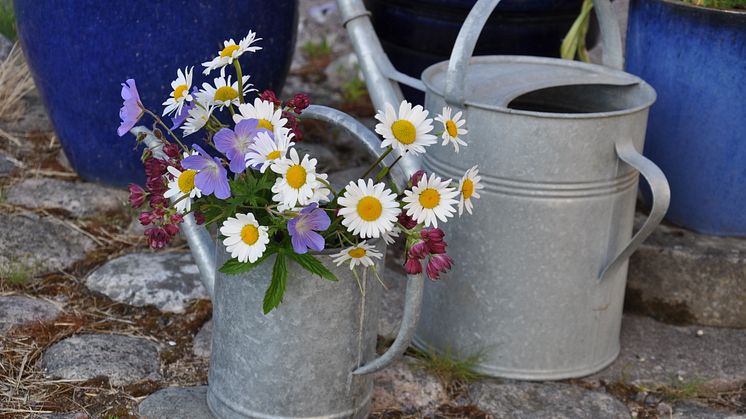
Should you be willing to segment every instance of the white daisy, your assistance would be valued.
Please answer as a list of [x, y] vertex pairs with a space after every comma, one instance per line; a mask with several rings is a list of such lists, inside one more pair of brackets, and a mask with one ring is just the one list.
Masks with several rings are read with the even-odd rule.
[[481, 183], [481, 176], [478, 175], [478, 166], [474, 166], [468, 170], [459, 182], [458, 190], [459, 196], [458, 210], [459, 216], [461, 216], [464, 208], [471, 214], [472, 214], [473, 205], [470, 198], [480, 198], [478, 191], [485, 187]]
[[365, 241], [364, 241], [354, 246], [343, 250], [336, 254], [332, 255], [333, 261], [339, 266], [349, 260], [350, 262], [349, 266], [352, 270], [356, 265], [361, 265], [365, 267], [373, 266], [374, 264], [373, 258], [381, 259], [383, 255], [375, 250], [374, 246], [370, 245]]
[[189, 212], [191, 209], [192, 199], [201, 197], [201, 193], [200, 189], [196, 187], [194, 181], [197, 171], [191, 169], [180, 171], [176, 168], [172, 166], [168, 166], [167, 170], [173, 177], [168, 184], [168, 190], [162, 195], [166, 198], [171, 198], [176, 201], [175, 207], [177, 211], [182, 214]]
[[255, 98], [253, 105], [250, 103], [246, 103], [239, 105], [237, 113], [233, 117], [234, 122], [237, 123], [244, 119], [258, 119], [258, 127], [267, 129], [273, 132], [274, 136], [290, 136], [290, 129], [286, 127], [287, 119], [282, 117], [282, 109], [276, 109], [273, 103], [269, 101], [264, 101], [259, 98]]
[[427, 119], [428, 113], [420, 104], [414, 107], [407, 101], [403, 101], [400, 105], [398, 115], [391, 104], [386, 104], [385, 108], [385, 112], [379, 110], [375, 118], [381, 122], [376, 125], [375, 130], [379, 135], [383, 136], [384, 140], [381, 144], [382, 149], [390, 146], [404, 154], [405, 152], [420, 153], [425, 153], [424, 147], [428, 146], [436, 142], [436, 137], [428, 132], [433, 130], [432, 119]]
[[264, 173], [269, 166], [276, 160], [285, 158], [287, 150], [295, 144], [288, 138], [280, 135], [277, 142], [267, 132], [259, 132], [254, 142], [249, 146], [249, 150], [245, 157], [246, 165], [256, 169], [258, 166], [261, 173]]
[[182, 126], [183, 133], [184, 137], [190, 135], [200, 130], [208, 121], [214, 108], [210, 106], [204, 107], [199, 103], [190, 110], [187, 118]]
[[390, 245], [394, 243], [396, 239], [397, 238], [398, 238], [401, 232], [401, 229], [397, 226], [393, 226], [395, 227], [391, 230], [387, 232], [382, 234], [382, 237], [386, 244]]
[[385, 189], [385, 184], [381, 182], [374, 185], [372, 180], [368, 178], [367, 183], [360, 178], [357, 183], [351, 182], [346, 186], [344, 194], [338, 201], [341, 207], [338, 214], [343, 217], [342, 223], [351, 232], [363, 238], [377, 238], [393, 229], [395, 222], [401, 210], [396, 200], [396, 195], [389, 189]]
[[317, 159], [309, 159], [309, 155], [304, 155], [303, 160], [300, 159], [296, 150], [292, 147], [289, 152], [290, 157], [276, 160], [270, 166], [272, 171], [281, 175], [276, 181], [272, 188], [273, 196], [273, 200], [279, 203], [278, 210], [283, 211], [294, 208], [298, 206], [305, 206], [311, 203], [317, 183], [315, 168], [317, 163]]
[[316, 186], [313, 190], [313, 195], [310, 202], [325, 203], [330, 201], [331, 194], [331, 190], [327, 187], [328, 179], [328, 175], [324, 173], [316, 173], [317, 181], [318, 181]]
[[269, 242], [268, 227], [259, 225], [252, 213], [242, 214], [238, 213], [235, 217], [228, 217], [223, 223], [219, 231], [225, 238], [222, 243], [226, 246], [226, 251], [230, 253], [232, 258], [237, 258], [239, 262], [248, 262], [253, 263], [260, 258], [266, 249], [266, 246]]
[[[239, 88], [238, 81], [231, 83], [231, 74], [226, 78], [220, 77], [214, 78], [214, 86], [207, 83], [202, 84], [203, 89], [196, 93], [198, 101], [202, 104], [208, 106], [218, 106], [221, 110], [224, 106], [233, 105], [238, 106], [240, 102]], [[243, 95], [256, 90], [251, 88], [252, 84], [248, 83], [249, 76], [242, 76], [243, 84]]]
[[224, 45], [223, 49], [218, 52], [218, 56], [212, 60], [201, 64], [206, 67], [203, 72], [206, 76], [213, 70], [219, 68], [221, 69], [221, 76], [224, 76], [225, 72], [225, 66], [232, 64], [234, 60], [240, 57], [245, 52], [255, 52], [262, 49], [260, 46], [250, 46], [255, 42], [263, 39], [261, 38], [256, 38], [256, 33], [252, 31], [249, 31], [248, 35], [242, 39], [238, 44], [232, 39], [223, 42]]
[[456, 154], [459, 152], [459, 145], [467, 146], [467, 143], [460, 138], [460, 136], [467, 134], [468, 130], [461, 127], [466, 123], [465, 119], [461, 119], [462, 113], [461, 111], [457, 112], [452, 118], [451, 116], [452, 108], [445, 106], [442, 114], [437, 115], [435, 119], [443, 124], [443, 134], [440, 136], [443, 140], [442, 146], [446, 146], [450, 141], [454, 146]]
[[430, 178], [423, 176], [412, 190], [405, 190], [405, 197], [402, 199], [406, 204], [403, 209], [407, 210], [407, 215], [411, 217], [418, 223], [424, 223], [425, 227], [433, 226], [437, 228], [439, 219], [443, 222], [447, 222], [447, 217], [452, 217], [456, 210], [453, 206], [459, 202], [454, 199], [460, 193], [450, 186], [451, 180], [442, 181], [437, 175], [431, 174]]
[[162, 104], [165, 108], [163, 112], [163, 116], [173, 113], [179, 114], [181, 111], [184, 104], [193, 100], [190, 90], [192, 85], [192, 78], [193, 66], [191, 69], [186, 66], [183, 72], [180, 68], [177, 71], [177, 79], [171, 82], [172, 92], [169, 98]]

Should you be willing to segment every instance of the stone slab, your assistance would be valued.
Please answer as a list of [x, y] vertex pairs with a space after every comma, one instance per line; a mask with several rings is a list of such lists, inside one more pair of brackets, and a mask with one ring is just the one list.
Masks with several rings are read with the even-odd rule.
[[405, 357], [387, 368], [374, 374], [374, 389], [371, 407], [371, 412], [380, 412], [389, 410], [407, 412], [417, 412], [421, 415], [430, 412], [442, 404], [448, 402], [449, 398], [445, 388], [437, 378], [414, 366], [414, 362], [411, 358]]
[[675, 403], [672, 408], [667, 409], [667, 412], [663, 412], [659, 409], [662, 417], [669, 417], [673, 419], [746, 419], [746, 414], [741, 414], [729, 412], [719, 411], [698, 403], [689, 401]]
[[6, 296], [0, 296], [0, 333], [7, 331], [16, 326], [27, 324], [39, 321], [45, 321], [55, 319], [60, 313], [60, 308], [55, 304], [44, 300], [18, 295], [10, 295]]
[[590, 381], [604, 380], [608, 382], [624, 381], [631, 384], [662, 385], [670, 386], [694, 382], [722, 390], [737, 388], [746, 382], [746, 330], [703, 327], [684, 327], [668, 325], [643, 316], [624, 315], [621, 336], [622, 349], [618, 359], [603, 371], [584, 379]]
[[20, 166], [18, 161], [12, 157], [4, 153], [0, 152], [0, 178], [5, 177], [11, 174]]
[[115, 386], [122, 386], [144, 380], [160, 380], [160, 363], [157, 345], [146, 339], [122, 335], [104, 334], [87, 334], [74, 336], [63, 340], [50, 347], [44, 354], [42, 361], [42, 366], [46, 378], [55, 379], [78, 379], [85, 380], [100, 376], [107, 376], [111, 384]]
[[174, 312], [183, 312], [190, 302], [197, 299], [210, 299], [200, 280], [198, 268], [189, 253], [178, 252], [176, 253], [133, 253], [109, 261], [89, 274], [85, 282], [89, 289], [104, 294], [116, 301], [136, 306], [153, 305], [163, 311]]
[[490, 381], [475, 382], [469, 386], [469, 402], [475, 405], [480, 409], [491, 414], [496, 419], [564, 419], [631, 418], [630, 413], [625, 405], [620, 401], [605, 393], [568, 384], [549, 382], [544, 383], [522, 382], [508, 382], [502, 383]]
[[[696, 324], [713, 326], [746, 328], [746, 238], [707, 236], [669, 225], [660, 225], [631, 258], [630, 263], [626, 305], [628, 309], [668, 322], [679, 324]], [[642, 221], [638, 216], [638, 223]]]
[[160, 390], [152, 394], [142, 401], [139, 406], [139, 414], [141, 418], [152, 419], [210, 419], [214, 417], [209, 410], [206, 400], [207, 390], [207, 386], [196, 386], [194, 387], [173, 387]]
[[61, 209], [65, 210], [77, 217], [89, 217], [94, 215], [122, 210], [125, 206], [129, 196], [126, 191], [84, 182], [74, 182], [50, 178], [28, 178], [10, 187], [7, 191], [6, 203], [28, 208]]
[[95, 249], [95, 243], [88, 237], [57, 220], [32, 214], [13, 214], [4, 217], [0, 227], [0, 274], [19, 269], [26, 269], [34, 274], [68, 268], [75, 263], [85, 258], [87, 252]]
[[211, 349], [213, 322], [214, 321], [210, 320], [205, 323], [196, 335], [193, 341], [193, 353], [197, 356], [205, 358], [210, 358]]

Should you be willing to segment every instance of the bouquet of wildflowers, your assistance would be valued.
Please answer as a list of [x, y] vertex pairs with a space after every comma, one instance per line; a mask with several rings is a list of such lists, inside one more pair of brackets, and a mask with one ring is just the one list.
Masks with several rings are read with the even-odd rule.
[[[254, 32], [239, 41], [228, 40], [215, 58], [202, 64], [205, 76], [219, 69], [219, 76], [197, 88], [193, 81], [193, 68], [178, 69], [169, 97], [164, 102], [162, 116], [173, 116], [170, 126], [143, 105], [133, 78], [122, 84], [123, 105], [120, 111], [119, 135], [139, 132], [135, 125], [146, 116], [153, 119], [153, 133], [161, 144], [145, 149], [143, 160], [147, 180], [145, 188], [133, 184], [129, 185], [131, 206], [143, 209], [138, 220], [148, 228], [145, 233], [152, 248], [163, 248], [177, 233], [185, 215], [192, 214], [198, 224], [216, 224], [225, 250], [232, 257], [218, 270], [227, 274], [236, 274], [248, 271], [272, 255], [276, 255], [271, 283], [264, 298], [264, 312], [269, 312], [281, 303], [287, 277], [287, 263], [296, 263], [305, 269], [328, 280], [337, 279], [313, 254], [326, 249], [341, 249], [334, 256], [335, 264], [348, 264], [357, 279], [359, 269], [374, 268], [374, 259], [383, 257], [368, 240], [381, 239], [390, 244], [400, 236], [406, 240], [405, 270], [411, 274], [425, 273], [432, 281], [451, 268], [453, 261], [447, 254], [444, 232], [437, 226], [465, 209], [471, 214], [473, 198], [479, 198], [480, 179], [476, 165], [457, 182], [420, 171], [412, 176], [406, 190], [402, 191], [382, 180], [398, 160], [374, 173], [388, 153], [420, 154], [438, 141], [428, 111], [404, 101], [396, 109], [389, 104], [377, 114], [375, 131], [383, 137], [381, 156], [360, 179], [350, 181], [342, 190], [335, 190], [324, 173], [317, 171], [317, 159], [301, 154], [292, 146], [303, 138], [298, 119], [310, 103], [308, 96], [300, 94], [283, 103], [269, 90], [257, 95], [237, 58], [261, 49]], [[442, 127], [442, 146], [453, 145], [456, 153], [466, 144], [462, 137], [467, 133], [462, 115], [446, 108], [435, 119]], [[203, 132], [205, 146], [184, 146], [182, 138]], [[227, 124], [219, 119], [220, 110], [232, 119]], [[234, 73], [225, 76], [231, 66]]]

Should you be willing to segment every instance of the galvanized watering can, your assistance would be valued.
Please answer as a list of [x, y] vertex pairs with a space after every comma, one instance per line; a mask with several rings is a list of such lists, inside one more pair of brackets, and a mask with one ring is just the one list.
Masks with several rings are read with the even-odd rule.
[[[433, 115], [447, 105], [464, 112], [468, 127], [467, 145], [455, 159], [451, 151], [433, 144], [424, 157], [425, 169], [456, 180], [469, 168], [478, 163], [485, 188], [472, 216], [461, 220], [457, 227], [445, 225], [450, 253], [457, 263], [448, 278], [426, 285], [422, 319], [413, 342], [419, 347], [462, 356], [482, 354], [477, 370], [490, 376], [542, 380], [582, 376], [598, 371], [613, 361], [618, 354], [628, 257], [654, 229], [667, 210], [670, 194], [666, 178], [656, 166], [641, 155], [649, 108], [655, 99], [655, 91], [642, 80], [621, 70], [623, 63], [620, 33], [608, 0], [593, 1], [601, 24], [605, 66], [546, 58], [515, 56], [470, 57], [482, 27], [499, 0], [480, 0], [475, 5], [458, 36], [450, 61], [436, 64], [423, 71], [422, 81], [397, 73], [383, 53], [361, 1], [339, 0], [338, 4], [360, 62], [375, 106], [381, 110], [386, 102], [400, 102], [397, 81], [426, 91], [425, 107]], [[638, 176], [641, 172], [652, 190], [654, 199], [650, 214], [641, 229], [632, 237]], [[421, 165], [409, 157], [404, 166], [410, 173]]]
[[[193, 216], [187, 215], [181, 229], [187, 240], [213, 304], [213, 331], [207, 400], [210, 410], [220, 419], [257, 418], [367, 418], [373, 389], [372, 373], [386, 367], [398, 358], [410, 344], [418, 320], [424, 282], [421, 275], [408, 277], [402, 325], [392, 347], [376, 359], [377, 325], [382, 287], [372, 272], [361, 276], [360, 286], [348, 267], [333, 265], [331, 255], [339, 250], [326, 250], [316, 257], [337, 276], [339, 282], [331, 282], [314, 276], [292, 263], [288, 264], [289, 275], [283, 304], [267, 315], [262, 314], [262, 299], [270, 281], [274, 256], [268, 259], [248, 273], [240, 275], [223, 275], [215, 270], [230, 257], [204, 227], [196, 225]], [[341, 112], [321, 106], [311, 106], [302, 113], [304, 118], [324, 121], [345, 129], [364, 143], [375, 159], [380, 153], [380, 139], [362, 124]], [[390, 176], [402, 190], [408, 181], [403, 171], [394, 167]], [[158, 141], [149, 136], [145, 142], [157, 149]], [[376, 247], [385, 255], [385, 244], [380, 240]], [[382, 164], [392, 165], [394, 156], [388, 156]], [[384, 273], [383, 260], [376, 264], [379, 273]]]

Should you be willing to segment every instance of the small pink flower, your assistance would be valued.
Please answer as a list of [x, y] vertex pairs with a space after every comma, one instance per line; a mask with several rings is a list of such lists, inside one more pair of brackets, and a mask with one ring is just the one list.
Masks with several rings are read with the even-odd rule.
[[143, 225], [147, 225], [151, 224], [154, 220], [155, 218], [152, 213], [153, 212], [149, 212], [145, 211], [147, 212], [142, 212], [138, 217], [139, 222]]
[[130, 183], [128, 186], [129, 194], [130, 192], [129, 199], [130, 204], [134, 208], [138, 208], [142, 206], [145, 200], [147, 194], [143, 188], [136, 184]]
[[426, 268], [427, 276], [432, 280], [438, 280], [441, 273], [444, 273], [451, 269], [453, 261], [448, 255], [444, 254], [437, 254], [431, 256], [427, 264]]
[[164, 153], [171, 158], [176, 158], [179, 154], [179, 148], [176, 144], [170, 143], [165, 145], [164, 144], [163, 151]]
[[422, 177], [426, 175], [426, 172], [423, 170], [419, 170], [413, 174], [410, 179], [411, 184], [414, 186], [418, 185], [419, 182]]
[[170, 219], [172, 224], [177, 224], [177, 225], [183, 222], [183, 215], [176, 213], [177, 214], [173, 214]]
[[281, 105], [281, 101], [277, 98], [273, 90], [266, 90], [260, 94], [259, 97], [261, 100], [266, 101], [272, 102], [275, 106], [279, 106]]
[[420, 260], [418, 259], [409, 257], [406, 262], [404, 266], [406, 272], [411, 275], [418, 274], [422, 272], [422, 265]]
[[407, 229], [411, 229], [415, 227], [417, 224], [417, 222], [413, 220], [410, 216], [406, 215], [406, 211], [401, 211], [398, 217], [398, 221], [403, 227]]
[[205, 223], [206, 220], [204, 214], [198, 211], [195, 211], [194, 214], [194, 218], [197, 225], [201, 225]]
[[159, 178], [164, 175], [167, 171], [168, 163], [163, 160], [151, 157], [146, 159], [144, 163], [146, 176], [149, 179]]
[[149, 196], [149, 205], [150, 205], [152, 209], [153, 207], [166, 206], [168, 205], [168, 201], [166, 199], [162, 194], [158, 193], [154, 193]]
[[433, 242], [435, 241], [429, 241], [427, 244], [428, 249], [430, 254], [443, 254], [447, 251], [446, 250], [447, 245], [445, 241]]
[[408, 251], [408, 258], [410, 259], [414, 258], [418, 259], [422, 259], [426, 257], [430, 252], [427, 243], [423, 240], [419, 240], [410, 247]]
[[175, 224], [168, 224], [164, 225], [164, 230], [171, 236], [175, 236], [179, 231], [179, 227]]
[[300, 93], [295, 95], [290, 104], [294, 109], [295, 113], [299, 114], [310, 105], [310, 97], [306, 94]]
[[154, 249], [159, 249], [164, 247], [168, 244], [171, 239], [171, 237], [165, 229], [160, 227], [154, 227], [145, 231], [145, 235], [147, 236], [149, 246]]
[[435, 242], [441, 242], [445, 234], [442, 229], [438, 228], [427, 228], [420, 231], [421, 237], [425, 240]]

